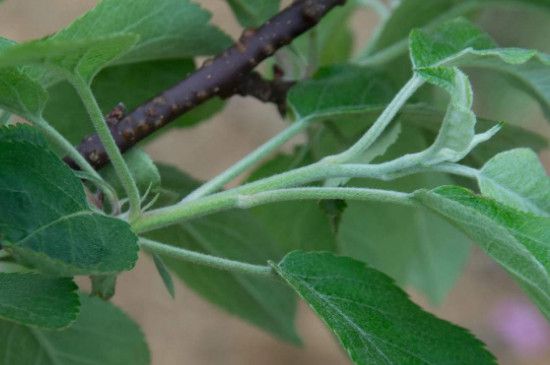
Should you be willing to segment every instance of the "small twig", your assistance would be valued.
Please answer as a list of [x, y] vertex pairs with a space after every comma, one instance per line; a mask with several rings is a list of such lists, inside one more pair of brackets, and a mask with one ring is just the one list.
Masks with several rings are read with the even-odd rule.
[[[294, 39], [316, 25], [334, 7], [344, 4], [346, 0], [298, 0], [255, 30], [251, 29], [245, 30], [237, 43], [212, 60], [206, 62], [203, 66], [181, 82], [129, 113], [122, 119], [109, 127], [119, 149], [124, 152], [160, 128], [209, 99], [216, 96], [229, 95], [240, 92], [241, 82], [259, 63], [274, 54], [276, 50], [288, 44]], [[94, 168], [99, 169], [109, 162], [109, 158], [98, 136], [94, 134], [84, 140], [78, 148], [79, 152], [87, 159]], [[66, 157], [65, 161], [76, 169], [76, 165], [72, 159]]]
[[286, 81], [278, 79], [270, 80], [263, 79], [261, 75], [256, 72], [252, 72], [244, 78], [232, 93], [227, 96], [237, 95], [254, 97], [262, 102], [275, 104], [282, 116], [286, 114], [286, 98], [289, 90], [296, 82]]

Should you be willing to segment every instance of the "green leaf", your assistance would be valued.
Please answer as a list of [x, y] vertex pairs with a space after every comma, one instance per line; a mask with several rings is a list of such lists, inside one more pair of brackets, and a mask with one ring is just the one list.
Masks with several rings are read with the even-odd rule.
[[180, 196], [196, 189], [200, 184], [198, 181], [186, 173], [173, 166], [159, 162], [157, 162], [156, 165], [161, 176], [161, 180], [162, 188], [165, 192], [160, 198], [157, 204], [159, 206], [165, 206], [173, 202], [177, 201]]
[[[423, 74], [428, 80], [444, 88], [449, 92], [451, 99], [439, 133], [434, 143], [424, 153], [423, 162], [426, 164], [436, 164], [445, 161], [449, 161], [456, 162], [462, 159], [472, 150], [474, 145], [476, 117], [472, 110], [473, 98], [473, 94], [469, 80], [462, 72], [457, 69], [453, 69], [443, 73], [429, 71]], [[448, 75], [449, 80], [445, 79]]]
[[538, 7], [544, 10], [550, 10], [550, 3], [546, 0], [401, 0], [396, 9], [392, 11], [390, 18], [386, 20], [381, 30], [376, 36], [362, 59], [384, 52], [395, 52], [401, 50], [405, 53], [407, 45], [407, 39], [412, 29], [416, 28], [431, 29], [449, 20], [461, 15], [467, 15], [483, 7], [491, 5], [507, 5], [511, 3], [517, 5]]
[[0, 338], [6, 339], [0, 343], [0, 356], [4, 364], [31, 365], [73, 365], [77, 364], [96, 365], [146, 365], [150, 364], [150, 354], [143, 335], [138, 325], [129, 318], [120, 310], [108, 302], [102, 300], [81, 295], [80, 300], [82, 304], [80, 315], [75, 323], [67, 329], [62, 331], [56, 331], [36, 329], [0, 320]]
[[122, 33], [139, 35], [139, 39], [130, 51], [116, 63], [129, 63], [153, 60], [196, 57], [195, 56], [216, 54], [231, 44], [231, 39], [217, 28], [209, 24], [211, 14], [189, 0], [103, 0], [94, 8], [78, 19], [66, 28], [57, 33], [53, 38], [58, 41], [69, 41], [87, 39], [96, 39]]
[[226, 0], [237, 17], [240, 24], [246, 27], [257, 27], [261, 25], [272, 16], [277, 13], [280, 6], [280, 0]]
[[465, 330], [425, 312], [408, 298], [406, 293], [394, 285], [391, 279], [376, 270], [367, 267], [362, 263], [349, 258], [337, 257], [328, 253], [315, 253], [293, 252], [285, 257], [279, 264], [274, 266], [277, 271], [300, 295], [321, 318], [334, 333], [355, 364], [361, 365], [372, 364], [496, 364], [495, 359], [485, 348], [481, 342]]
[[319, 66], [325, 66], [347, 62], [350, 58], [354, 49], [354, 33], [351, 23], [351, 19], [358, 5], [351, 1], [338, 8], [334, 9], [326, 15], [316, 27], [316, 45], [319, 52]]
[[446, 186], [429, 191], [422, 190], [415, 193], [414, 198], [422, 204], [449, 221], [464, 232], [475, 242], [492, 258], [507, 270], [520, 284], [546, 317], [550, 320], [550, 218], [537, 216], [515, 210], [492, 200], [478, 196], [463, 188]]
[[[338, 244], [342, 254], [365, 262], [395, 279], [401, 285], [410, 285], [424, 294], [434, 303], [440, 303], [455, 283], [461, 273], [469, 255], [470, 241], [462, 233], [437, 216], [425, 209], [384, 204], [349, 201], [347, 210], [343, 213], [340, 229], [338, 233]], [[453, 183], [449, 177], [432, 173], [412, 175], [389, 182], [354, 180], [350, 184], [354, 186], [409, 192], [422, 188], [433, 187]], [[390, 150], [383, 160], [390, 159], [423, 149], [427, 144], [420, 131], [409, 126], [408, 121], [405, 117], [403, 121], [406, 126], [400, 139]]]
[[[159, 171], [147, 153], [140, 148], [134, 146], [131, 150], [124, 154], [124, 158], [136, 183], [141, 194], [143, 195], [148, 191], [155, 191], [160, 185], [161, 179]], [[116, 174], [112, 165], [109, 165], [100, 171], [104, 178], [115, 190], [119, 195], [123, 195], [124, 190]]]
[[[377, 204], [360, 204], [349, 202], [348, 207], [343, 215], [339, 231], [341, 253], [365, 262], [395, 279], [402, 286], [410, 285], [429, 298], [432, 303], [437, 304], [441, 303], [456, 282], [468, 258], [469, 241], [459, 232], [437, 216], [419, 208], [406, 208]], [[397, 226], [394, 222], [400, 222]]]
[[11, 119], [12, 115], [9, 111], [3, 110], [0, 109], [0, 125], [6, 125], [10, 124]]
[[410, 37], [410, 49], [412, 62], [415, 69], [419, 69], [450, 65], [454, 59], [470, 51], [494, 48], [495, 44], [489, 35], [483, 32], [464, 18], [459, 18], [443, 24], [432, 31], [425, 31], [418, 29], [412, 31]]
[[[5, 141], [0, 137], [0, 226], [0, 231], [3, 236], [3, 246], [23, 262], [44, 272], [67, 276], [78, 274], [97, 274], [114, 273], [132, 268], [137, 260], [137, 239], [126, 222], [93, 212], [88, 206], [81, 182], [66, 165], [46, 149], [31, 143]], [[6, 128], [1, 128], [0, 136], [5, 134]]]
[[[133, 110], [144, 102], [154, 97], [164, 90], [174, 85], [196, 69], [194, 63], [191, 59], [178, 59], [142, 62], [133, 64], [111, 66], [101, 71], [93, 80], [92, 89], [105, 116], [121, 101], [129, 111]], [[87, 112], [73, 87], [68, 82], [60, 82], [47, 89], [50, 96], [44, 112], [45, 118], [61, 133], [73, 143], [79, 143], [83, 137], [94, 131]], [[221, 109], [224, 103], [219, 99], [212, 99], [180, 117], [161, 130], [155, 133], [154, 137], [161, 135], [169, 126], [180, 127], [187, 127], [207, 118]]]
[[480, 1], [448, 0], [402, 0], [399, 4], [392, 12], [390, 16], [385, 22], [373, 41], [369, 45], [367, 52], [363, 57], [366, 58], [388, 49], [392, 48], [396, 48], [400, 45], [405, 47], [410, 31], [415, 28], [429, 28], [434, 25], [445, 21], [445, 19], [450, 19], [457, 15], [451, 15], [453, 8], [460, 6], [461, 3], [474, 3]]
[[[28, 76], [19, 68], [14, 66], [0, 69], [0, 107], [6, 111], [16, 114], [29, 119], [40, 117], [45, 106], [47, 98], [47, 93], [42, 87]], [[6, 39], [0, 37], [0, 52], [12, 46], [14, 43]]]
[[[251, 209], [252, 214], [262, 222], [282, 252], [287, 253], [297, 249], [305, 250], [336, 251], [336, 243], [334, 234], [329, 225], [329, 221], [316, 202], [308, 201], [290, 202], [276, 203]], [[249, 182], [274, 175], [300, 166], [295, 166], [296, 162], [300, 165], [300, 150], [292, 155], [279, 154], [261, 166], [250, 176]]]
[[[514, 125], [481, 118], [477, 118], [475, 125], [475, 133], [483, 135], [484, 131], [491, 130], [500, 124], [501, 128], [497, 134], [487, 141], [476, 146], [465, 159], [469, 164], [480, 167], [495, 155], [513, 148], [527, 147], [539, 152], [548, 147], [548, 140], [543, 136]], [[361, 137], [384, 108], [379, 106], [366, 113], [341, 117], [325, 121], [319, 136], [310, 142], [312, 154], [316, 160], [329, 155], [338, 153], [343, 151]], [[441, 122], [445, 117], [445, 111], [423, 104], [416, 104], [412, 103], [404, 106], [397, 117], [393, 128], [382, 139], [388, 138], [390, 140], [397, 125], [401, 125], [402, 132], [396, 145], [403, 144], [406, 138], [401, 138], [403, 131], [412, 128], [419, 130], [430, 140], [435, 140], [441, 127]], [[394, 155], [394, 159], [408, 153], [414, 153], [420, 151], [420, 146], [415, 150], [408, 150], [399, 155]], [[427, 148], [423, 144], [421, 148]]]
[[217, 53], [230, 44], [230, 39], [223, 33], [209, 24], [210, 14], [195, 4], [187, 0], [104, 0], [93, 9], [64, 29], [47, 38], [10, 47], [0, 54], [0, 67], [30, 64], [49, 67], [49, 70], [34, 67], [30, 72], [45, 85], [50, 85], [68, 76], [55, 71], [77, 75], [88, 81], [92, 80], [99, 70], [116, 59], [118, 63], [126, 63], [162, 59], [184, 58]]
[[500, 130], [500, 124], [482, 133], [476, 135], [476, 117], [472, 109], [473, 103], [473, 91], [467, 76], [457, 68], [427, 67], [416, 70], [416, 74], [431, 83], [445, 90], [450, 96], [450, 101], [440, 129], [434, 142], [430, 147], [414, 156], [423, 165], [433, 165], [445, 162], [457, 162], [466, 157], [477, 145], [488, 140]]
[[[367, 164], [376, 158], [384, 155], [392, 145], [396, 143], [401, 132], [401, 124], [397, 123], [389, 127], [369, 148], [348, 162], [351, 163]], [[332, 178], [325, 181], [325, 186], [332, 186], [336, 187], [345, 185], [351, 178]]]
[[162, 258], [158, 254], [154, 253], [152, 254], [155, 266], [161, 278], [163, 283], [171, 297], [175, 299], [175, 289], [172, 277]]
[[414, 66], [418, 70], [436, 65], [441, 66], [461, 66], [477, 67], [496, 71], [519, 81], [512, 84], [518, 87], [537, 99], [546, 114], [550, 117], [550, 81], [545, 77], [550, 71], [550, 55], [533, 50], [514, 48], [497, 48], [496, 44], [489, 36], [467, 20], [459, 18], [442, 25], [431, 32], [416, 30], [411, 33], [410, 46]]
[[293, 41], [292, 46], [296, 48], [303, 60], [306, 59], [311, 55], [311, 46], [316, 47], [316, 58], [311, 61], [317, 62], [320, 67], [348, 62], [352, 54], [354, 37], [350, 19], [357, 7], [356, 1], [349, 1], [343, 6], [337, 7], [329, 12], [312, 31], [305, 34], [299, 37]]
[[278, 203], [252, 209], [251, 212], [264, 226], [281, 252], [287, 253], [297, 249], [312, 251], [320, 250], [327, 251], [336, 251], [336, 242], [333, 231], [330, 225], [330, 221], [320, 208], [318, 202], [289, 202], [287, 203]]
[[550, 179], [546, 172], [537, 155], [532, 151], [528, 149], [515, 149], [497, 155], [486, 163], [481, 170], [479, 177], [479, 183], [481, 191], [483, 194], [505, 204], [525, 212], [529, 212], [546, 217], [550, 216]]
[[[420, 154], [422, 165], [432, 165], [447, 161], [454, 162], [460, 161], [470, 153], [477, 145], [490, 139], [501, 127], [496, 126], [485, 132], [476, 135], [475, 127], [477, 120], [473, 110], [473, 92], [468, 77], [456, 67], [442, 67], [440, 59], [448, 50], [445, 46], [441, 49], [437, 47], [423, 44], [419, 45], [416, 41], [416, 32], [411, 33], [411, 57], [416, 75], [445, 90], [450, 96], [450, 101], [440, 130], [434, 144]], [[485, 43], [484, 38], [472, 38], [471, 43]], [[458, 34], [457, 38], [465, 38], [470, 39], [470, 32], [466, 35]]]
[[[190, 287], [211, 302], [284, 340], [296, 343], [299, 342], [293, 323], [296, 307], [296, 300], [292, 292], [278, 281], [222, 271], [194, 264], [186, 263], [163, 256], [163, 259], [173, 273]], [[250, 263], [265, 264], [268, 260], [279, 259], [284, 254], [260, 224], [247, 211], [230, 211], [182, 223], [163, 229], [152, 232], [146, 236], [153, 239], [176, 246], [212, 255]], [[179, 201], [196, 186], [197, 182], [173, 168], [159, 165], [165, 193], [170, 191], [159, 204]]]
[[79, 303], [76, 284], [69, 278], [54, 278], [31, 273], [0, 273], [0, 314], [0, 318], [22, 324], [47, 328], [60, 328], [65, 327], [75, 320], [79, 311]]
[[[468, 257], [470, 242], [464, 235], [439, 217], [422, 208], [410, 208], [383, 204], [348, 202], [348, 206], [343, 214], [338, 236], [339, 246], [343, 254], [365, 262], [390, 276], [402, 285], [411, 285], [429, 298], [432, 303], [441, 303], [460, 275]], [[400, 191], [405, 190], [412, 185], [431, 184], [436, 181], [419, 175], [414, 180], [410, 178], [392, 184], [388, 187]], [[452, 181], [442, 176], [439, 181], [447, 184]]]
[[[1, 261], [0, 259], [0, 273], [9, 273], [7, 274], [16, 273], [28, 273], [32, 272], [32, 270], [26, 267], [16, 263], [9, 261]], [[4, 255], [7, 253], [4, 251], [0, 251], [0, 256]]]
[[390, 101], [394, 93], [394, 89], [388, 83], [384, 76], [370, 69], [362, 67], [349, 65], [343, 65], [323, 69], [311, 80], [303, 81], [291, 89], [288, 96], [288, 102], [297, 119], [308, 118], [319, 119], [354, 113], [364, 113], [377, 107], [384, 106]]
[[[511, 124], [501, 124], [502, 126], [499, 132], [489, 140], [479, 145], [468, 154], [467, 158], [472, 165], [480, 166], [497, 154], [515, 148], [528, 147], [538, 152], [548, 147], [548, 142], [546, 138], [541, 135]], [[440, 122], [444, 117], [444, 112], [421, 104], [404, 106], [399, 118], [402, 124], [412, 125], [431, 137], [432, 135], [436, 136], [439, 132], [440, 126]], [[498, 122], [481, 118], [477, 118], [476, 129], [478, 133], [492, 128], [499, 124]]]
[[33, 145], [45, 148], [47, 147], [47, 143], [45, 139], [41, 133], [35, 128], [29, 125], [23, 124], [21, 123], [16, 125], [11, 125], [0, 127], [0, 142], [11, 142], [16, 143], [21, 142], [33, 144]]
[[76, 76], [81, 77], [89, 83], [100, 69], [132, 48], [139, 37], [132, 34], [120, 34], [103, 38], [72, 40], [58, 40], [55, 36], [48, 38], [19, 44], [0, 50], [0, 67], [12, 67], [22, 65], [32, 65], [36, 67], [28, 71], [30, 75], [38, 80], [44, 85], [66, 78]]

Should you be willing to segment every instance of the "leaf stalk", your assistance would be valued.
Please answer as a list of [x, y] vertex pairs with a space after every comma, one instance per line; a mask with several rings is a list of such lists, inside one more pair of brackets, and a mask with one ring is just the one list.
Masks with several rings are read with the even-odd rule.
[[169, 245], [145, 238], [140, 236], [139, 243], [144, 249], [162, 256], [166, 256], [191, 263], [210, 267], [216, 269], [242, 274], [259, 276], [267, 278], [276, 278], [275, 274], [271, 267], [266, 265], [257, 265], [218, 257], [189, 250], [179, 247]]
[[[141, 203], [139, 191], [136, 183], [118, 147], [104, 118], [101, 110], [88, 83], [83, 79], [79, 77], [71, 77], [71, 81], [83, 102], [103, 146], [113, 164], [113, 167], [129, 199], [130, 211], [130, 221], [137, 219], [141, 213]], [[94, 159], [94, 151], [88, 157], [89, 161]]]

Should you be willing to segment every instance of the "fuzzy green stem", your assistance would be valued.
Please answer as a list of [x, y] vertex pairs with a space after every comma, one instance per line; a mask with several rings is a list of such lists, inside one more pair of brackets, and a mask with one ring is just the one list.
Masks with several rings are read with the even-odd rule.
[[319, 162], [314, 164], [262, 179], [231, 190], [240, 194], [249, 194], [298, 186], [317, 181], [333, 178], [372, 178], [385, 180], [388, 173], [394, 171], [384, 165], [372, 165], [352, 164], [338, 165]]
[[232, 180], [263, 159], [306, 128], [313, 120], [305, 118], [296, 122], [272, 138], [264, 144], [218, 176], [201, 186], [186, 197], [183, 202], [194, 200], [221, 189], [224, 185]]
[[299, 188], [283, 189], [258, 193], [249, 195], [239, 195], [237, 198], [237, 207], [247, 209], [257, 206], [276, 202], [306, 200], [316, 200], [339, 199], [362, 201], [374, 201], [386, 203], [390, 203], [409, 206], [413, 204], [410, 199], [410, 194], [399, 192], [376, 189], [360, 188], [335, 188], [308, 187], [304, 188]]
[[477, 177], [477, 170], [455, 164], [443, 164], [439, 166], [418, 168], [407, 164], [387, 163], [376, 165], [366, 165], [358, 164], [336, 165], [318, 163], [253, 182], [240, 187], [192, 201], [187, 202], [146, 212], [143, 216], [132, 224], [133, 229], [137, 234], [165, 227], [186, 220], [234, 208], [243, 208], [280, 201], [311, 199], [331, 199], [382, 200], [395, 203], [408, 204], [408, 196], [395, 192], [369, 189], [339, 188], [310, 188], [292, 189], [288, 188], [330, 178], [371, 178], [383, 180], [389, 180], [411, 174], [438, 171], [456, 174], [468, 177]]
[[145, 249], [149, 251], [163, 256], [167, 256], [176, 259], [221, 270], [242, 274], [260, 276], [270, 278], [276, 277], [271, 267], [266, 265], [258, 265], [241, 262], [213, 256], [165, 244], [155, 241], [140, 237], [139, 244]]
[[132, 223], [132, 228], [135, 233], [143, 233], [168, 226], [183, 221], [230, 209], [237, 206], [237, 196], [234, 194], [228, 194], [228, 192], [222, 192], [191, 201], [153, 210], [146, 212], [138, 219]]
[[[385, 64], [393, 60], [406, 53], [409, 46], [409, 42], [408, 38], [404, 38], [387, 47], [380, 50], [373, 54], [370, 54], [371, 49], [367, 48], [366, 50], [356, 61], [358, 64], [371, 66]], [[433, 29], [446, 21], [469, 13], [480, 8], [488, 7], [502, 1], [500, 0], [492, 0], [484, 2], [466, 2], [457, 5], [433, 20], [422, 28], [428, 30]], [[374, 42], [370, 44], [376, 44], [377, 35]]]
[[407, 82], [365, 134], [353, 145], [348, 149], [342, 153], [325, 158], [323, 162], [332, 163], [343, 163], [352, 161], [363, 153], [378, 139], [410, 97], [426, 82], [419, 76], [414, 74], [411, 79]]
[[132, 221], [138, 218], [140, 214], [140, 197], [138, 188], [124, 159], [107, 125], [100, 108], [87, 82], [83, 79], [79, 77], [73, 77], [71, 80], [81, 99], [91, 119], [95, 129], [112, 163], [114, 169], [129, 199], [130, 211], [130, 220]]
[[[240, 187], [196, 200], [150, 211], [146, 213], [132, 225], [134, 230], [139, 233], [145, 232], [171, 225], [177, 222], [229, 209], [238, 207], [242, 204], [241, 197], [265, 192], [267, 194], [277, 190], [305, 184], [309, 182], [338, 177], [363, 177], [383, 179], [392, 171], [383, 166], [371, 165], [333, 165], [319, 163], [244, 185]], [[334, 195], [330, 199], [350, 199], [355, 197], [343, 188], [336, 188], [329, 193]], [[291, 194], [287, 192], [280, 196], [282, 200], [289, 200], [284, 194]], [[336, 191], [342, 191], [342, 196], [337, 195]], [[321, 198], [309, 196], [308, 199]], [[297, 193], [293, 198], [299, 198]], [[265, 194], [262, 199], [267, 199]], [[264, 204], [271, 201], [265, 200]], [[326, 190], [323, 194], [330, 191]]]
[[42, 118], [35, 118], [31, 122], [40, 129], [48, 138], [54, 144], [67, 155], [74, 160], [81, 170], [86, 172], [99, 181], [103, 181], [103, 178], [99, 174], [78, 151], [70, 142], [46, 121]]

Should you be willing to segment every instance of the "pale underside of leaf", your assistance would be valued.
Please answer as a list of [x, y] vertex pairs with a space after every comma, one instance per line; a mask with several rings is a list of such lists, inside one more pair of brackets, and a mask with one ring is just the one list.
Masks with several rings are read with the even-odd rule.
[[497, 155], [486, 163], [480, 172], [479, 183], [482, 193], [498, 201], [516, 208], [520, 210], [529, 212], [546, 217], [550, 216], [550, 179], [537, 156], [533, 151], [526, 149], [514, 149]]
[[548, 268], [550, 268], [550, 222], [547, 218], [539, 217], [514, 210], [490, 200], [478, 197], [461, 188], [451, 187], [444, 187], [431, 191], [419, 191], [414, 195], [420, 202], [445, 218], [460, 229], [482, 247], [486, 253], [501, 265], [513, 276], [518, 280], [520, 284], [537, 303], [541, 311], [550, 319], [550, 276]]

